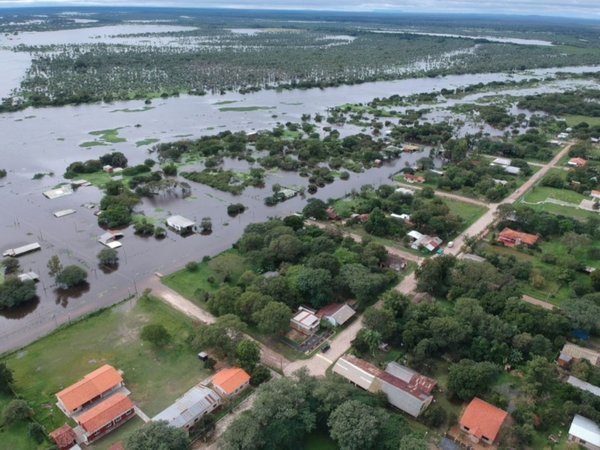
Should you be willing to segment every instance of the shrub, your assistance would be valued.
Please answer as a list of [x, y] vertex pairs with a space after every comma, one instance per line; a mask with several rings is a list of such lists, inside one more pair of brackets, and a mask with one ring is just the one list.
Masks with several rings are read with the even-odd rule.
[[60, 285], [67, 288], [71, 288], [86, 282], [88, 274], [84, 269], [76, 265], [69, 265], [64, 268], [55, 278], [56, 282]]
[[174, 164], [170, 164], [162, 167], [163, 173], [166, 176], [176, 176], [177, 174], [177, 168]]
[[185, 266], [186, 270], [190, 272], [195, 272], [198, 270], [199, 266], [199, 264], [195, 261], [189, 261]]
[[0, 178], [3, 178], [7, 176], [7, 171], [4, 169], [0, 169]]
[[142, 339], [149, 342], [153, 345], [157, 347], [161, 347], [165, 345], [170, 341], [171, 337], [168, 331], [163, 325], [159, 324], [150, 324], [143, 327], [141, 334]]

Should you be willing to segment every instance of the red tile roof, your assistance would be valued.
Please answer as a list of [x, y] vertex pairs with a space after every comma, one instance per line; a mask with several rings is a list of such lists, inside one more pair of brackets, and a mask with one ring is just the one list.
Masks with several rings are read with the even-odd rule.
[[59, 448], [70, 448], [76, 441], [76, 435], [73, 429], [67, 424], [66, 424], [48, 434], [52, 438]]
[[336, 313], [339, 309], [343, 307], [345, 305], [342, 303], [333, 303], [335, 304], [330, 304], [318, 310], [315, 314], [317, 317], [322, 318], [326, 316], [330, 316]]
[[406, 174], [404, 177], [406, 181], [419, 183], [423, 183], [426, 181], [424, 177], [422, 176], [418, 176], [410, 174]]
[[574, 165], [578, 167], [583, 167], [587, 165], [587, 160], [584, 159], [579, 157], [574, 157], [569, 160], [569, 165]]
[[500, 234], [497, 240], [510, 246], [515, 245], [520, 242], [521, 243], [530, 246], [535, 244], [539, 240], [539, 236], [527, 233], [516, 231], [509, 228], [505, 228]]
[[250, 381], [250, 375], [241, 368], [228, 368], [220, 371], [213, 377], [212, 382], [213, 386], [220, 388], [227, 395], [231, 394]]
[[115, 419], [121, 416], [130, 410], [134, 408], [134, 404], [128, 397], [121, 393], [118, 393], [111, 396], [94, 407], [82, 414], [77, 420], [77, 421], [87, 433], [92, 433], [100, 429]]
[[496, 440], [502, 426], [508, 415], [508, 413], [478, 398], [474, 398], [466, 408], [460, 421], [460, 425], [469, 429], [468, 433], [479, 438], [484, 437], [492, 442]]
[[119, 385], [123, 380], [121, 374], [110, 365], [104, 365], [87, 375], [81, 380], [56, 394], [56, 396], [62, 403], [69, 412], [73, 411], [97, 397]]

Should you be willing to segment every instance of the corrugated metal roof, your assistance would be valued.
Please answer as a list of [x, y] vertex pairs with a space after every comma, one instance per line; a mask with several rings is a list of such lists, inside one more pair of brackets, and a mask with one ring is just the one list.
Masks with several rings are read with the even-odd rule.
[[594, 385], [579, 379], [573, 376], [569, 376], [567, 383], [578, 388], [591, 393], [596, 396], [600, 397], [600, 388]]
[[221, 398], [211, 389], [201, 385], [197, 385], [193, 387], [171, 405], [152, 419], [154, 421], [167, 421], [170, 426], [181, 428], [191, 423], [197, 418], [211, 411], [220, 404]]
[[584, 417], [576, 414], [569, 430], [569, 434], [580, 439], [596, 446], [600, 446], [600, 427], [594, 422]]
[[170, 216], [167, 220], [167, 225], [168, 225], [174, 228], [182, 228], [182, 229], [191, 227], [195, 226], [195, 222], [182, 216], [178, 215], [173, 215], [175, 216]]

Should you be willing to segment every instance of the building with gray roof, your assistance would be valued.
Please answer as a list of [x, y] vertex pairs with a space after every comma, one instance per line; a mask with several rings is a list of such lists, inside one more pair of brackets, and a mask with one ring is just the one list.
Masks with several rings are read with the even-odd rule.
[[171, 426], [183, 429], [187, 431], [205, 415], [210, 413], [216, 409], [221, 403], [221, 398], [213, 390], [199, 384], [193, 387], [171, 405], [164, 410], [152, 419], [152, 421], [165, 421]]

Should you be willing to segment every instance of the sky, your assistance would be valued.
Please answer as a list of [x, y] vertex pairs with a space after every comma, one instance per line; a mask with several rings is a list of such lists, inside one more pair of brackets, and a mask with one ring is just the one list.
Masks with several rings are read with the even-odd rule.
[[103, 5], [120, 6], [136, 6], [215, 7], [255, 9], [299, 9], [354, 11], [388, 11], [442, 13], [466, 13], [489, 14], [494, 13], [528, 15], [546, 15], [553, 16], [593, 18], [600, 19], [600, 0], [381, 0], [268, 0], [264, 1], [250, 0], [212, 0], [206, 1], [188, 0], [31, 0], [0, 0], [0, 6], [33, 6], [64, 5], [99, 6]]

